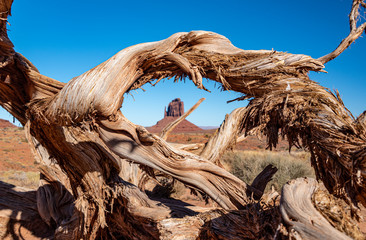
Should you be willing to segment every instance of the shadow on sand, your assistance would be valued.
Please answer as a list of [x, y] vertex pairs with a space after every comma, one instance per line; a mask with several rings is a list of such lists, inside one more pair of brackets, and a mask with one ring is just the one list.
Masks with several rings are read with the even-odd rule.
[[1, 226], [4, 227], [5, 233], [0, 236], [1, 239], [12, 239], [16, 240], [20, 239], [39, 238], [49, 238], [54, 234], [54, 230], [44, 222], [38, 213], [37, 209], [36, 190], [30, 190], [25, 188], [19, 187], [0, 181], [0, 218], [2, 222], [5, 222], [6, 226]]

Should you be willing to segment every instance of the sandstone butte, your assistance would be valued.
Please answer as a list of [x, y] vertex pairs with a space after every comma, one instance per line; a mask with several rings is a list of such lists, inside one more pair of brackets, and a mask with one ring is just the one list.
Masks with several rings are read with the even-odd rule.
[[[165, 107], [164, 112], [164, 118], [157, 122], [154, 126], [149, 127], [145, 128], [150, 132], [157, 133], [161, 132], [164, 127], [168, 124], [174, 121], [184, 114], [184, 103], [180, 98], [176, 98], [169, 103], [168, 108]], [[200, 128], [194, 124], [185, 119], [179, 124], [174, 128], [172, 132], [174, 133], [178, 133], [195, 132], [203, 131], [204, 130]]]
[[0, 119], [0, 128], [14, 128], [17, 127], [8, 121], [9, 120]]

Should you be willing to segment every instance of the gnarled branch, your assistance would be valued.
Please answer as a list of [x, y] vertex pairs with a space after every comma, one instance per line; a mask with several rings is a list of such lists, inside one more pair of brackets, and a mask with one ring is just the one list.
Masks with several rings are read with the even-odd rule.
[[[198, 88], [205, 89], [201, 78], [207, 78], [220, 83], [225, 90], [231, 89], [243, 94], [239, 99], [251, 99], [248, 107], [238, 109], [228, 116], [219, 133], [211, 140], [203, 154], [212, 161], [218, 161], [222, 151], [235, 141], [239, 132], [267, 135], [269, 147], [275, 147], [280, 135], [287, 138], [291, 145], [306, 147], [312, 153], [312, 163], [318, 178], [322, 180], [331, 193], [343, 198], [355, 209], [358, 200], [366, 206], [366, 139], [364, 122], [362, 116], [356, 122], [343, 104], [339, 96], [311, 81], [307, 75], [309, 71], [322, 71], [324, 59], [313, 59], [309, 56], [271, 51], [248, 51], [234, 47], [227, 38], [211, 32], [197, 31], [186, 33], [179, 33], [159, 42], [140, 44], [123, 50], [105, 62], [64, 85], [52, 79], [42, 76], [30, 62], [20, 55], [15, 53], [6, 33], [5, 20], [10, 12], [11, 1], [2, 0], [0, 5], [1, 17], [0, 46], [0, 103], [24, 124], [28, 123], [29, 137], [36, 153], [45, 165], [56, 164], [59, 172], [44, 167], [43, 190], [38, 190], [38, 200], [42, 218], [51, 225], [53, 221], [58, 229], [71, 232], [73, 238], [133, 238], [146, 239], [171, 238], [171, 233], [179, 234], [179, 228], [186, 230], [189, 223], [195, 226], [187, 235], [197, 238], [225, 238], [245, 237], [256, 239], [264, 234], [264, 219], [278, 226], [280, 219], [275, 207], [265, 210], [246, 195], [260, 195], [275, 170], [270, 168], [249, 186], [216, 165], [202, 157], [176, 149], [160, 138], [135, 125], [124, 118], [120, 110], [124, 94], [147, 83], [167, 77], [190, 78]], [[136, 165], [128, 166], [126, 160], [139, 164], [143, 169], [154, 168], [206, 193], [224, 209], [209, 210], [200, 208], [191, 209], [152, 200], [132, 182], [139, 182], [138, 173], [130, 175], [124, 172], [136, 171]], [[61, 184], [49, 184], [55, 176], [64, 176], [69, 182], [59, 178]], [[295, 212], [291, 215], [287, 209], [283, 217], [294, 226], [288, 216], [298, 217]], [[59, 211], [51, 211], [59, 202], [67, 205]], [[223, 143], [215, 154], [212, 147], [219, 142]], [[274, 236], [273, 226], [269, 226], [270, 236]], [[356, 0], [353, 3], [364, 6], [363, 2]], [[220, 134], [227, 135], [221, 142]], [[244, 216], [251, 220], [242, 222]], [[51, 199], [57, 203], [46, 203]], [[220, 228], [225, 226], [224, 233]]]
[[359, 11], [360, 7], [362, 7], [366, 9], [366, 3], [362, 0], [355, 0], [354, 2], [353, 0], [352, 8], [351, 12], [349, 16], [350, 32], [348, 36], [344, 39], [334, 51], [322, 57], [318, 58], [318, 60], [325, 64], [338, 56], [345, 50], [358, 38], [365, 32], [366, 34], [366, 22], [357, 27], [357, 23], [359, 20]]
[[[327, 204], [327, 202], [313, 202], [313, 198], [319, 188], [318, 182], [314, 179], [307, 179], [301, 178], [291, 181], [282, 188], [280, 210], [285, 223], [289, 225], [290, 233], [290, 237], [297, 239], [340, 239], [352, 239], [344, 233], [334, 228], [324, 216], [316, 209], [314, 205], [319, 204]], [[357, 239], [363, 238], [362, 234], [355, 225], [354, 233], [348, 233], [358, 237]], [[333, 205], [334, 209], [328, 209], [328, 211], [332, 212], [333, 216], [338, 215], [339, 205]], [[341, 221], [349, 221], [349, 219], [338, 219]], [[340, 217], [348, 217], [345, 214]]]

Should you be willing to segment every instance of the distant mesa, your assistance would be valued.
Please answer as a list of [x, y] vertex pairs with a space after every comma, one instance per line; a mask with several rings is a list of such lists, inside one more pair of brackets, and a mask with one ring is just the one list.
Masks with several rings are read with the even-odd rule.
[[8, 121], [9, 120], [0, 119], [0, 128], [15, 128], [17, 127]]
[[[163, 129], [166, 126], [170, 123], [174, 121], [184, 114], [184, 102], [179, 98], [177, 98], [173, 100], [168, 104], [168, 108], [165, 107], [164, 112], [164, 118], [157, 122], [154, 126], [145, 128], [149, 131], [155, 133], [160, 133]], [[197, 132], [202, 131], [204, 130], [200, 128], [194, 124], [185, 119], [171, 131], [174, 133]]]

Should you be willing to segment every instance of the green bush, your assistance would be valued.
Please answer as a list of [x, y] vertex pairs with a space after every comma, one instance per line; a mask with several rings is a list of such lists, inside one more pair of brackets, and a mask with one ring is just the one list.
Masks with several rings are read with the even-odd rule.
[[233, 152], [229, 152], [224, 155], [222, 159], [224, 165], [231, 173], [250, 185], [254, 179], [267, 165], [271, 164], [277, 167], [278, 171], [274, 176], [272, 181], [266, 186], [268, 191], [272, 185], [278, 192], [287, 181], [301, 177], [315, 177], [314, 172], [310, 164], [310, 154], [303, 152], [296, 152], [292, 153], [284, 152], [256, 151], [235, 151]]

